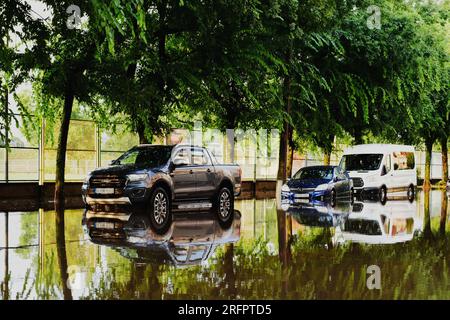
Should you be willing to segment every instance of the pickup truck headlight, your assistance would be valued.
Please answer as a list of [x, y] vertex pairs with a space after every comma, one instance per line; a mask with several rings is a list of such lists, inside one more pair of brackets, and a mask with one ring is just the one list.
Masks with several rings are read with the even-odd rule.
[[281, 188], [281, 192], [285, 192], [286, 193], [290, 192], [290, 189], [288, 185], [286, 184], [284, 184]]
[[147, 174], [129, 174], [131, 175], [127, 175], [128, 180], [131, 182], [136, 182], [145, 180], [147, 178]]
[[322, 185], [318, 185], [315, 189], [315, 191], [323, 191], [328, 189], [328, 184], [320, 184]]

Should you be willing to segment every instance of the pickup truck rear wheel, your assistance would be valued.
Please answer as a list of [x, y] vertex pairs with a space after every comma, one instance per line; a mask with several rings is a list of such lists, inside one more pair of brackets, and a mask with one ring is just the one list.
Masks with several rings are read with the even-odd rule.
[[231, 191], [228, 188], [224, 187], [219, 191], [216, 202], [217, 214], [220, 222], [225, 223], [229, 222], [232, 217], [234, 209], [234, 198]]
[[171, 210], [170, 199], [165, 189], [158, 186], [153, 192], [150, 198], [150, 202], [148, 208], [148, 210], [152, 227], [154, 228], [156, 232], [165, 232], [168, 227], [169, 227], [172, 220], [172, 215]]

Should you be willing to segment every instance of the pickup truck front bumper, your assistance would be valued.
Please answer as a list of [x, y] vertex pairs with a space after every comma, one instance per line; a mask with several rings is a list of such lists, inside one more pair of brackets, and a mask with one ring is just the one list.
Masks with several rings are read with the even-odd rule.
[[115, 188], [113, 194], [101, 194], [95, 193], [95, 191], [87, 186], [88, 185], [83, 185], [82, 189], [82, 193], [83, 201], [88, 205], [129, 205], [134, 204], [143, 203], [147, 201], [149, 197], [149, 190], [145, 186], [141, 185], [129, 185], [124, 188]]
[[85, 199], [85, 203], [89, 205], [102, 204], [113, 204], [124, 205], [131, 204], [130, 198], [128, 197], [108, 198], [94, 198], [90, 196], [86, 196]]

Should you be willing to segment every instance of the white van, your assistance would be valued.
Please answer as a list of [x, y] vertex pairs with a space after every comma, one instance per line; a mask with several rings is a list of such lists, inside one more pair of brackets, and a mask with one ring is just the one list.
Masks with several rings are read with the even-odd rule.
[[406, 194], [411, 201], [414, 199], [414, 194], [417, 183], [417, 177], [415, 155], [415, 150], [413, 146], [384, 144], [366, 144], [364, 145], [358, 145], [348, 148], [344, 153], [340, 163], [341, 167], [348, 172], [353, 181], [353, 185], [355, 193], [362, 193], [365, 195], [371, 195], [378, 194], [381, 202], [385, 202], [387, 198], [387, 193], [397, 195]]

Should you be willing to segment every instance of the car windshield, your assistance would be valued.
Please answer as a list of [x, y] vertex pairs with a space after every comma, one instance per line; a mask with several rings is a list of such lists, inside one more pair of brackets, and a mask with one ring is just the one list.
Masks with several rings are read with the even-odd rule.
[[150, 147], [140, 147], [134, 148], [128, 151], [112, 163], [114, 165], [125, 165], [129, 164], [141, 166], [156, 167], [162, 166], [167, 163], [171, 155], [172, 147], [168, 146], [152, 146]]
[[293, 179], [299, 180], [312, 179], [322, 179], [331, 180], [333, 177], [333, 168], [304, 168], [300, 170], [294, 175]]
[[383, 158], [383, 154], [357, 154], [353, 155], [345, 155], [341, 163], [341, 167], [346, 171], [370, 171], [379, 169], [381, 162]]

